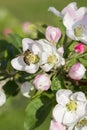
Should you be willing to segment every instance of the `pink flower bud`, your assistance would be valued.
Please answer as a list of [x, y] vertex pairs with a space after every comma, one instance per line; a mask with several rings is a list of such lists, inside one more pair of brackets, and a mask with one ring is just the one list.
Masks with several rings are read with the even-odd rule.
[[3, 35], [6, 36], [8, 36], [11, 32], [12, 34], [12, 30], [9, 28], [5, 28], [3, 31]]
[[30, 33], [29, 27], [31, 23], [27, 22], [23, 22], [25, 23], [22, 23], [22, 26], [23, 32], [28, 34], [29, 33]]
[[73, 65], [70, 69], [69, 74], [70, 78], [75, 79], [73, 80], [78, 80], [82, 79], [82, 78], [84, 75], [86, 70], [84, 66], [80, 63], [77, 63]]
[[61, 30], [59, 28], [51, 27], [53, 26], [48, 26], [46, 30], [46, 31], [45, 35], [48, 41], [57, 43], [61, 36]]
[[85, 50], [85, 45], [81, 43], [78, 43], [74, 48], [75, 52], [82, 54]]
[[51, 82], [51, 81], [48, 75], [46, 74], [38, 74], [35, 78], [33, 83], [34, 83], [36, 89], [39, 90], [48, 90], [50, 88]]
[[48, 130], [65, 130], [65, 125], [64, 127], [61, 123], [54, 121], [56, 120], [51, 120], [50, 129]]

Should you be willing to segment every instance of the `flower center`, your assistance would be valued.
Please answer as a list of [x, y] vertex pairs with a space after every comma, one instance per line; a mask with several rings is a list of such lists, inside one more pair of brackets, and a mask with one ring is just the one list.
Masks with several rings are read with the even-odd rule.
[[81, 37], [83, 33], [84, 30], [82, 25], [77, 26], [74, 30], [74, 34], [78, 37]]
[[77, 123], [77, 125], [78, 127], [82, 127], [86, 125], [87, 125], [87, 119], [85, 118], [81, 120]]
[[77, 107], [77, 103], [75, 101], [71, 100], [70, 101], [70, 102], [66, 104], [66, 106], [69, 112], [70, 111], [76, 111]]
[[33, 63], [34, 64], [39, 62], [40, 58], [39, 59], [38, 55], [34, 55], [31, 51], [30, 53], [30, 50], [28, 50], [24, 52], [24, 62], [29, 65], [31, 64], [29, 63]]
[[55, 56], [53, 55], [49, 55], [47, 60], [48, 64], [53, 64], [54, 63], [55, 64], [57, 60]]

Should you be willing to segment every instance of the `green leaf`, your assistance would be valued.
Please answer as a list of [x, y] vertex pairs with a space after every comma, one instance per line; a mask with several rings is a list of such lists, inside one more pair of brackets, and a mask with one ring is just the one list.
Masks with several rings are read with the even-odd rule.
[[83, 58], [79, 58], [79, 60], [86, 68], [87, 66], [87, 59]]
[[52, 105], [53, 100], [51, 99], [54, 99], [53, 96], [49, 97], [50, 94], [45, 93], [39, 97], [37, 97], [32, 100], [31, 101], [28, 106], [26, 110], [26, 116], [24, 125], [26, 130], [38, 130], [38, 128], [41, 128], [41, 130], [43, 129], [43, 130], [45, 129], [46, 130], [44, 127], [43, 122], [47, 120], [48, 122], [47, 121], [48, 127], [47, 129], [48, 130], [50, 122], [51, 116], [51, 114], [49, 117], [49, 113], [50, 113], [52, 109], [52, 107], [53, 103]]
[[5, 90], [6, 95], [11, 96], [15, 96], [19, 91], [18, 85], [14, 82], [16, 81], [9, 81], [3, 86], [4, 92]]
[[17, 48], [17, 49], [20, 53], [22, 49], [21, 50], [22, 46], [22, 39], [19, 35], [15, 34], [9, 34], [9, 37], [10, 35], [12, 45]]
[[59, 74], [59, 76], [53, 76], [52, 80], [51, 89], [52, 91], [56, 91], [62, 88], [63, 86], [64, 88], [64, 84], [63, 77], [62, 78]]

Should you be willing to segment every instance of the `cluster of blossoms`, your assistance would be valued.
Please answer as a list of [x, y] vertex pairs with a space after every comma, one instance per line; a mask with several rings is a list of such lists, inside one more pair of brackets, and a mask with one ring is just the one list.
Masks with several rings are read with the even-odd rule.
[[58, 104], [54, 107], [53, 112], [53, 120], [51, 122], [50, 130], [74, 130], [72, 129], [79, 130], [86, 130], [87, 128], [87, 100], [83, 92], [78, 92], [72, 93], [72, 91], [70, 90], [66, 90], [62, 89], [58, 91], [57, 90], [56, 96], [56, 100]]
[[[66, 34], [65, 32], [66, 37], [74, 43], [73, 49], [71, 51], [68, 47], [66, 43], [60, 45], [59, 43], [62, 38], [63, 35], [61, 30], [59, 27], [49, 26], [45, 29], [45, 37], [44, 39], [34, 40], [30, 38], [24, 38], [22, 39], [22, 43], [23, 53], [15, 58], [11, 60], [11, 64], [14, 69], [20, 71], [27, 72], [29, 75], [33, 75], [33, 77], [30, 81], [28, 80], [23, 83], [22, 84], [20, 88], [21, 93], [27, 98], [31, 98], [31, 92], [34, 91], [51, 91], [54, 95], [55, 93], [52, 89], [52, 81], [54, 77], [60, 78], [60, 76], [65, 79], [64, 80], [64, 81], [68, 80], [72, 85], [72, 87], [75, 82], [75, 85], [80, 86], [80, 80], [85, 79], [87, 78], [86, 71], [86, 66], [81, 62], [80, 61], [78, 57], [82, 57], [86, 56], [87, 32], [87, 9], [86, 7], [82, 7], [78, 9], [76, 4], [74, 1], [67, 6], [60, 12], [53, 7], [49, 7], [49, 11], [53, 12], [56, 16], [61, 17], [66, 30]], [[73, 87], [74, 93], [68, 88], [68, 90], [66, 86], [62, 86], [60, 90], [55, 88], [56, 92], [56, 98], [57, 104], [54, 108], [52, 112], [52, 118], [49, 130], [86, 130], [87, 128], [87, 100], [85, 94], [81, 90], [77, 92]], [[0, 105], [4, 105], [6, 98], [4, 92], [5, 91], [1, 88], [0, 95]], [[25, 28], [30, 25], [27, 22], [23, 27], [23, 28], [25, 32], [29, 32], [28, 28]], [[8, 29], [5, 33], [9, 32], [9, 30]], [[75, 62], [71, 62], [74, 60], [75, 58]], [[68, 52], [66, 57], [66, 52]], [[69, 46], [71, 43], [70, 41]], [[55, 84], [54, 87], [56, 86]]]

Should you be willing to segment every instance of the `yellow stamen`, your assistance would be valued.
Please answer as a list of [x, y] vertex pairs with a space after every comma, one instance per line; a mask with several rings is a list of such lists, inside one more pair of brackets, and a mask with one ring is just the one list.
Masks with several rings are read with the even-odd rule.
[[75, 101], [71, 100], [70, 101], [70, 102], [66, 104], [66, 106], [69, 112], [70, 111], [76, 111], [77, 109], [77, 103]]
[[49, 64], [53, 64], [54, 62], [54, 65], [57, 61], [56, 57], [53, 55], [49, 55], [48, 60], [47, 60]]
[[81, 120], [77, 123], [77, 125], [78, 127], [82, 127], [86, 125], [87, 125], [87, 119], [85, 118]]
[[84, 26], [81, 25], [77, 26], [74, 30], [75, 36], [80, 37], [82, 36], [83, 32], [83, 27]]

